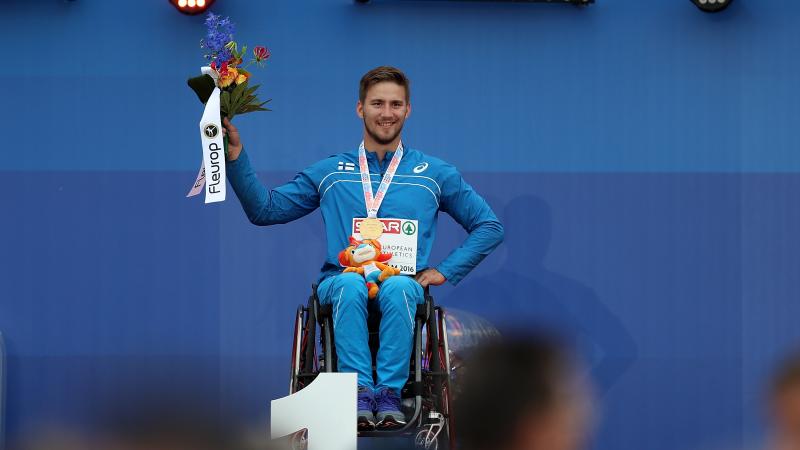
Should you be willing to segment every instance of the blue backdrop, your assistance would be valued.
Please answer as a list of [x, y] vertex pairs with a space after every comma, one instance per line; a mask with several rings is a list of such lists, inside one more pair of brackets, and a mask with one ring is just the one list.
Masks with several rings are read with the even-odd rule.
[[[595, 447], [610, 450], [676, 450], [746, 440], [759, 434], [762, 386], [776, 358], [798, 341], [800, 214], [794, 200], [800, 193], [798, 58], [800, 3], [781, 0], [738, 1], [722, 15], [703, 15], [686, 0], [600, 0], [589, 8], [511, 3], [384, 0], [362, 5], [343, 0], [253, 2], [218, 0], [213, 9], [236, 20], [238, 41], [272, 48], [268, 69], [254, 73], [274, 111], [235, 119], [264, 182], [276, 186], [313, 161], [358, 145], [361, 125], [354, 112], [359, 76], [377, 64], [397, 65], [411, 76], [413, 112], [404, 132], [407, 143], [455, 164], [490, 202], [507, 227], [506, 242], [459, 286], [435, 288], [434, 295], [446, 305], [476, 312], [504, 327], [522, 324], [548, 326], [570, 334], [590, 360], [604, 408]], [[202, 18], [182, 16], [166, 2], [4, 0], [0, 2], [0, 32], [7, 47], [0, 79], [5, 87], [0, 117], [7, 134], [0, 164], [3, 212], [0, 224], [0, 324], [8, 351], [7, 431], [12, 438], [52, 421], [98, 427], [95, 413], [124, 392], [160, 380], [162, 386], [204, 385], [207, 403], [266, 431], [269, 400], [286, 394], [293, 312], [306, 296], [323, 257], [324, 239], [318, 212], [291, 224], [264, 229], [249, 225], [234, 196], [220, 206], [184, 198], [201, 161], [197, 125], [202, 108], [184, 82], [202, 66]], [[441, 260], [465, 235], [450, 218], [442, 221], [433, 261]]]

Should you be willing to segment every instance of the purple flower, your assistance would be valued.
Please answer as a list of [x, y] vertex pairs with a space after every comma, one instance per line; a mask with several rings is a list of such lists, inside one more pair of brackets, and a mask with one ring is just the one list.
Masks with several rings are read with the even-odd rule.
[[214, 61], [218, 66], [234, 57], [232, 50], [227, 48], [227, 44], [234, 40], [233, 36], [235, 29], [234, 23], [227, 17], [222, 18], [221, 16], [209, 12], [205, 20], [205, 24], [207, 28], [207, 34], [205, 39], [201, 41], [201, 48], [207, 49], [210, 53], [205, 57], [210, 61]]
[[225, 49], [217, 53], [217, 60], [219, 64], [220, 64], [227, 61], [232, 57], [232, 54], [229, 49]]
[[207, 27], [207, 28], [211, 29], [216, 27], [219, 21], [220, 16], [216, 15], [211, 12], [209, 12], [206, 18], [205, 23]]
[[214, 53], [223, 51], [225, 46], [233, 40], [233, 35], [235, 30], [235, 26], [228, 17], [222, 18], [218, 15], [209, 12], [205, 22], [207, 29], [207, 34], [206, 39], [202, 42], [201, 46], [210, 50]]
[[215, 30], [210, 30], [205, 40], [205, 44], [212, 52], [216, 52], [222, 50], [229, 41], [224, 35]]
[[231, 40], [233, 40], [233, 35], [235, 32], [235, 26], [227, 16], [218, 22], [218, 28], [221, 33], [225, 36]]

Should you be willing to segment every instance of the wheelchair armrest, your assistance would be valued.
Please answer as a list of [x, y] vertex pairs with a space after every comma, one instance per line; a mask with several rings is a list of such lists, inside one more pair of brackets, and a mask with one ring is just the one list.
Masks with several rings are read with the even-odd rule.
[[427, 302], [425, 303], [419, 304], [417, 305], [416, 314], [416, 318], [424, 321], [427, 320], [428, 312], [428, 306]]
[[326, 318], [330, 318], [332, 314], [332, 305], [328, 304], [329, 305], [319, 305], [318, 303], [318, 312], [317, 316], [320, 321]]
[[308, 304], [308, 309], [313, 312], [313, 314], [319, 324], [322, 325], [325, 318], [326, 319], [332, 317], [332, 305], [324, 305], [320, 304], [317, 291], [318, 286], [317, 282], [312, 285], [312, 291]]
[[434, 306], [433, 297], [429, 293], [427, 286], [424, 291], [424, 302], [417, 305], [416, 314], [416, 318], [425, 321], [427, 321], [430, 316], [433, 312]]

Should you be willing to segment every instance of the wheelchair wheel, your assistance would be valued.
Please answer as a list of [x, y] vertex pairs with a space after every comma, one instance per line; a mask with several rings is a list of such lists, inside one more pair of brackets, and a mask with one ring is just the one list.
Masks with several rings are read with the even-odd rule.
[[415, 443], [419, 448], [431, 449], [438, 448], [450, 450], [455, 450], [454, 428], [452, 423], [449, 350], [447, 340], [447, 332], [444, 311], [439, 307], [435, 307], [431, 313], [426, 324], [427, 331], [426, 354], [430, 383], [428, 383], [430, 404], [425, 418], [427, 422], [416, 436]]
[[299, 305], [295, 319], [294, 340], [292, 350], [292, 357], [289, 394], [292, 394], [300, 390], [310, 383], [314, 378], [316, 358], [316, 323], [313, 308], [305, 308]]
[[439, 368], [442, 373], [441, 382], [439, 388], [441, 392], [439, 410], [444, 417], [445, 421], [444, 438], [442, 440], [444, 449], [455, 450], [455, 430], [453, 421], [452, 406], [451, 375], [451, 369], [449, 348], [447, 335], [446, 316], [446, 312], [440, 307], [435, 308], [438, 329], [439, 345], [438, 344], [439, 364]]
[[445, 310], [437, 306], [440, 342], [440, 362], [445, 374], [443, 386], [443, 413], [446, 418], [447, 427], [446, 428], [448, 441], [450, 450], [455, 450], [456, 446], [455, 431], [452, 410], [452, 395], [451, 384], [452, 368], [450, 358]]
[[416, 448], [430, 450], [438, 450], [438, 439], [434, 438], [430, 440], [430, 431], [425, 429], [419, 431], [415, 437], [414, 443]]
[[300, 356], [302, 352], [303, 311], [303, 307], [299, 306], [296, 313], [293, 337], [290, 378], [289, 393], [292, 394], [297, 391], [300, 369]]

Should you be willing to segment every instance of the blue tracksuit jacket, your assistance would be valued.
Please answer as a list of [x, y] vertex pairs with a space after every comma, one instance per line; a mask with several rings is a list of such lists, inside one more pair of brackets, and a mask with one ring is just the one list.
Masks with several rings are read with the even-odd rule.
[[[438, 213], [444, 210], [470, 233], [466, 240], [435, 268], [455, 285], [503, 240], [503, 227], [484, 199], [467, 184], [454, 166], [411, 148], [405, 148], [403, 157], [378, 213], [378, 217], [394, 217], [418, 220], [417, 272], [430, 267], [428, 259], [435, 236]], [[347, 246], [353, 217], [367, 217], [356, 150], [326, 158], [298, 173], [293, 180], [279, 187], [268, 189], [258, 180], [244, 149], [236, 161], [227, 163], [227, 176], [250, 221], [257, 225], [269, 225], [289, 222], [310, 213], [319, 207], [324, 220], [327, 237], [327, 256], [322, 268], [319, 281], [343, 271], [338, 262], [338, 253]], [[381, 163], [374, 152], [366, 152], [374, 192], [376, 192], [394, 152], [387, 152]]]

